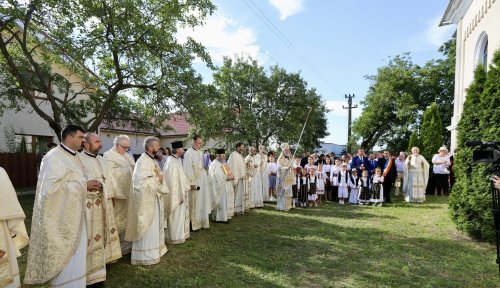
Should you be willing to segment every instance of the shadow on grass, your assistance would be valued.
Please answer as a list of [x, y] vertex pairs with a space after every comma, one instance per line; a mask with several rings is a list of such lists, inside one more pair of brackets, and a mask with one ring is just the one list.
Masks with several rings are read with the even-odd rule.
[[[265, 208], [251, 211], [250, 213], [233, 218], [230, 224], [212, 223], [210, 229], [191, 233], [191, 239], [181, 245], [168, 245], [169, 252], [161, 259], [160, 264], [151, 266], [131, 266], [129, 254], [108, 267], [107, 287], [425, 287], [494, 287], [498, 285], [494, 261], [494, 251], [488, 246], [478, 246], [468, 242], [436, 237], [411, 237], [395, 229], [388, 232], [382, 227], [359, 227], [362, 220], [393, 219], [398, 217], [384, 215], [382, 208], [372, 208], [326, 204], [318, 208], [308, 209], [296, 209], [289, 212], [276, 212], [273, 205], [266, 204]], [[352, 227], [345, 225], [345, 221], [352, 221]], [[432, 204], [426, 209], [435, 209]], [[446, 207], [437, 205], [442, 209]]]

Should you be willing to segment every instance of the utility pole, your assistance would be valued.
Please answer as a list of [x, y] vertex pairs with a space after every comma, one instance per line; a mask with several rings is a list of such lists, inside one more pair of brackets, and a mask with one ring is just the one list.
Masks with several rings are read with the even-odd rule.
[[351, 137], [351, 127], [352, 113], [352, 109], [354, 108], [358, 108], [357, 104], [352, 105], [352, 97], [353, 99], [355, 95], [353, 94], [351, 94], [345, 95], [345, 98], [348, 99], [348, 105], [346, 108], [343, 104], [342, 108], [344, 109], [348, 109], [348, 136], [347, 149], [347, 153], [351, 153], [351, 143], [350, 145]]

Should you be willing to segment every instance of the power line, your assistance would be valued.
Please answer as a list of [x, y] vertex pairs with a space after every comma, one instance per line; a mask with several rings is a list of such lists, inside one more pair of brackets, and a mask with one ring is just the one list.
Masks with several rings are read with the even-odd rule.
[[268, 28], [271, 32], [277, 36], [287, 47], [293, 53], [307, 66], [320, 78], [331, 88], [337, 93], [341, 94], [321, 72], [310, 62], [292, 42], [281, 32], [279, 28], [274, 25], [272, 21], [268, 18], [262, 10], [255, 4], [253, 0], [248, 0], [253, 6], [253, 7], [245, 0], [245, 3]]

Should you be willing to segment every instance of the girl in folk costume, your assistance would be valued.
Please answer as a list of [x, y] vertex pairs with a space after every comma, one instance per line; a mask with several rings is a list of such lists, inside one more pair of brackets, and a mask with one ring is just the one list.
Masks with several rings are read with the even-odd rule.
[[342, 164], [341, 166], [341, 170], [338, 174], [337, 178], [338, 188], [338, 194], [339, 202], [340, 206], [345, 204], [345, 199], [349, 198], [348, 197], [349, 178], [349, 174], [347, 170], [347, 166], [346, 164]]
[[312, 155], [308, 157], [308, 162], [304, 167], [304, 168], [309, 175], [311, 169], [316, 169], [316, 166], [314, 164], [314, 159], [313, 155]]
[[323, 168], [323, 164], [319, 163], [321, 164], [318, 164], [318, 169], [316, 172], [317, 183], [316, 184], [316, 193], [318, 196], [317, 204], [318, 202], [320, 205], [325, 194], [325, 187], [327, 176]]
[[325, 159], [325, 163], [323, 166], [323, 171], [324, 171], [326, 175], [325, 190], [326, 200], [331, 201], [332, 199], [332, 190], [331, 181], [330, 181], [332, 165], [331, 164], [331, 158], [328, 156], [327, 155]]
[[335, 159], [334, 163], [335, 163], [331, 168], [331, 175], [330, 179], [332, 187], [332, 201], [335, 202], [337, 201], [338, 195], [338, 176], [341, 171], [342, 168], [340, 159]]
[[370, 202], [371, 197], [370, 184], [370, 180], [368, 176], [368, 170], [363, 170], [362, 172], [362, 176], [359, 178], [358, 183], [358, 189], [359, 193], [358, 200], [360, 205], [368, 205]]
[[384, 177], [382, 174], [381, 170], [378, 166], [375, 170], [374, 175], [371, 176], [371, 186], [372, 196], [370, 200], [370, 202], [374, 203], [374, 206], [382, 206], [382, 204], [384, 200], [384, 192], [383, 187]]
[[353, 168], [351, 173], [350, 176], [350, 180], [349, 185], [351, 190], [349, 198], [349, 203], [354, 204], [358, 204], [359, 180], [359, 177], [358, 177], [356, 168]]
[[309, 185], [308, 176], [305, 169], [301, 169], [300, 174], [298, 173], [300, 182], [298, 184], [299, 189], [298, 193], [299, 203], [301, 207], [307, 207], [308, 189]]
[[317, 196], [316, 192], [317, 186], [317, 181], [316, 172], [314, 168], [312, 168], [309, 170], [308, 179], [308, 185], [309, 183], [308, 192], [308, 196], [309, 206], [313, 206], [317, 207], [317, 202], [316, 204]]

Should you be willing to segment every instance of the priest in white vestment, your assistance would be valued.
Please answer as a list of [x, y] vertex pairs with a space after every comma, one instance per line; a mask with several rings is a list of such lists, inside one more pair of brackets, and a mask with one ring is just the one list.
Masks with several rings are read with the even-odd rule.
[[269, 192], [268, 194], [269, 186], [269, 177], [268, 164], [268, 160], [264, 145], [259, 145], [259, 153], [255, 155], [255, 161], [259, 167], [256, 168], [256, 172], [254, 176], [256, 178], [256, 182], [258, 187], [258, 191], [255, 197], [255, 207], [261, 207], [265, 206], [263, 202], [269, 200]]
[[411, 151], [412, 151], [412, 155], [408, 156], [405, 162], [405, 167], [403, 187], [403, 191], [405, 195], [405, 201], [410, 202], [425, 202], [425, 193], [429, 176], [429, 164], [423, 156], [419, 154], [419, 147], [413, 147]]
[[0, 181], [1, 185], [0, 194], [1, 203], [0, 216], [0, 287], [11, 288], [16, 288], [21, 286], [17, 259], [21, 254], [19, 250], [29, 244], [29, 240], [24, 221], [25, 215], [17, 198], [16, 192], [5, 170], [0, 166]]
[[131, 253], [132, 244], [124, 239], [127, 222], [128, 200], [132, 192], [132, 176], [135, 164], [134, 158], [127, 152], [130, 148], [130, 138], [126, 135], [119, 135], [114, 140], [114, 146], [109, 150], [105, 152], [103, 157], [105, 161], [104, 163], [106, 174], [106, 184], [108, 195], [108, 197], [112, 197], [114, 205], [113, 210], [115, 218], [115, 222], [120, 238], [121, 251], [123, 255]]
[[216, 149], [216, 159], [210, 164], [209, 173], [217, 204], [212, 214], [215, 221], [220, 222], [228, 222], [234, 214], [234, 197], [233, 182], [235, 178], [226, 162], [225, 149]]
[[294, 163], [293, 158], [290, 151], [288, 143], [281, 144], [282, 151], [277, 161], [278, 165], [277, 180], [277, 199], [276, 210], [287, 211], [293, 206], [291, 200], [293, 195], [292, 190], [292, 185], [294, 184], [295, 178], [293, 173]]
[[250, 208], [255, 208], [257, 203], [255, 202], [259, 201], [259, 207], [263, 206], [262, 196], [258, 196], [257, 194], [261, 194], [261, 179], [256, 175], [259, 165], [255, 158], [256, 152], [256, 147], [250, 146], [248, 150], [248, 154], [245, 158], [246, 170], [247, 171], [249, 195], [249, 202]]
[[172, 155], [168, 157], [163, 172], [165, 179], [165, 184], [170, 192], [165, 199], [165, 208], [166, 236], [167, 243], [172, 244], [180, 244], [190, 237], [189, 222], [190, 222], [189, 217], [188, 195], [187, 194], [190, 189], [190, 185], [189, 184], [183, 168], [181, 158], [184, 153], [183, 143], [180, 141], [172, 142]]
[[86, 197], [87, 191], [93, 191], [103, 186], [96, 180], [87, 181], [82, 163], [77, 155], [83, 141], [84, 131], [81, 127], [70, 124], [64, 128], [61, 134], [62, 141], [61, 145], [49, 151], [42, 160], [38, 177], [32, 220], [30, 242], [26, 272], [24, 280], [25, 284], [41, 284], [51, 280], [51, 285], [65, 287], [86, 287], [86, 262], [88, 237], [85, 213]]
[[236, 143], [236, 150], [231, 153], [228, 160], [229, 165], [235, 178], [236, 185], [234, 185], [235, 201], [235, 213], [240, 214], [244, 214], [245, 210], [245, 204], [249, 202], [248, 199], [248, 192], [247, 188], [248, 178], [247, 176], [245, 160], [242, 154], [244, 147], [243, 143]]
[[152, 265], [160, 262], [160, 257], [164, 255], [167, 251], [165, 244], [164, 225], [164, 212], [163, 199], [169, 192], [162, 183], [164, 181], [164, 177], [158, 164], [155, 160], [154, 156], [159, 150], [160, 146], [160, 142], [158, 138], [150, 136], [145, 139], [143, 144], [145, 152], [140, 157], [137, 161], [134, 170], [132, 179], [133, 187], [132, 194], [128, 202], [129, 202], [125, 240], [132, 242], [131, 260], [131, 264], [136, 265]]
[[195, 135], [192, 140], [192, 147], [185, 152], [183, 160], [183, 167], [191, 189], [188, 191], [189, 203], [189, 212], [192, 231], [196, 231], [202, 228], [206, 229], [210, 227], [209, 222], [209, 215], [213, 206], [211, 196], [212, 192], [210, 187], [210, 183], [208, 175], [208, 167], [204, 167], [203, 152], [201, 149], [203, 145], [203, 140], [199, 135]]
[[93, 133], [86, 133], [84, 136], [84, 150], [78, 154], [84, 168], [84, 172], [87, 180], [95, 180], [101, 183], [101, 189], [90, 191], [86, 194], [86, 207], [85, 211], [88, 233], [89, 239], [87, 257], [87, 285], [91, 285], [106, 280], [106, 263], [113, 262], [122, 257], [121, 256], [120, 240], [114, 219], [112, 198], [108, 196], [103, 158], [98, 154], [102, 146], [101, 142], [97, 134]]

